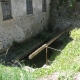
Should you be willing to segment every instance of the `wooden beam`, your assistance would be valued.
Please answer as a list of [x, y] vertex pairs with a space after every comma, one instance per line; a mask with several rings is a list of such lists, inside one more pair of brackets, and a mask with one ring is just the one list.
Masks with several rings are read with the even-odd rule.
[[29, 56], [29, 59], [31, 59], [44, 49], [45, 49], [46, 45], [45, 43], [44, 45], [43, 45], [35, 51]]
[[52, 43], [57, 39], [70, 28], [72, 25], [69, 26], [69, 27], [64, 30], [64, 31], [54, 38], [53, 37], [50, 41], [43, 45], [31, 54], [29, 55], [29, 59], [31, 59], [44, 49], [47, 47], [45, 46], [48, 46]]
[[61, 33], [56, 37], [52, 39], [48, 42], [47, 41], [47, 45], [50, 45], [52, 43], [62, 35], [65, 31]]
[[48, 47], [46, 45], [46, 66], [48, 63]]
[[56, 37], [52, 39], [47, 43], [43, 45], [35, 51], [30, 55], [29, 54], [29, 59], [31, 59], [44, 49], [47, 48], [45, 47], [51, 44], [51, 43], [61, 36], [64, 32], [63, 32]]

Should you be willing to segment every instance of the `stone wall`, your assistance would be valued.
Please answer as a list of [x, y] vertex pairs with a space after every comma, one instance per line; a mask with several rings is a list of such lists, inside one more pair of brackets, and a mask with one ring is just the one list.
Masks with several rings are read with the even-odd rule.
[[0, 4], [0, 50], [8, 47], [11, 46], [13, 41], [15, 41], [19, 42], [24, 41], [24, 40], [36, 35], [38, 33], [45, 27], [47, 27], [49, 16], [49, 6], [50, 0], [46, 0], [47, 2], [47, 10], [46, 12], [42, 12], [42, 0], [33, 0], [33, 14], [27, 15], [26, 8], [27, 8], [26, 5], [26, 0], [11, 0], [12, 16], [14, 18], [7, 20], [3, 20], [2, 10], [1, 5], [1, 1]]
[[67, 27], [72, 24], [72, 26], [73, 28], [78, 27], [80, 27], [80, 1], [76, 2], [73, 7], [70, 7], [70, 0], [68, 0], [68, 5], [66, 6], [61, 5], [63, 6], [59, 6], [59, 8], [57, 11], [57, 5], [58, 7], [59, 0], [52, 0], [51, 3], [50, 7], [51, 5], [51, 9], [50, 14], [51, 12], [50, 18], [51, 22], [50, 20], [50, 26], [53, 27], [53, 31], [57, 30], [55, 31], [61, 31], [65, 29]]

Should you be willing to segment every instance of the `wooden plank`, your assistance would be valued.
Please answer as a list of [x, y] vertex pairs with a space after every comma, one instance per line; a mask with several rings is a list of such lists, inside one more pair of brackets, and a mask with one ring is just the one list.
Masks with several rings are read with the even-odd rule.
[[44, 49], [47, 47], [57, 39], [64, 33], [72, 26], [70, 25], [69, 27], [64, 30], [64, 31], [54, 38], [50, 40], [50, 41], [43, 45], [31, 54], [29, 55], [29, 59], [31, 59]]
[[48, 47], [46, 47], [46, 64], [48, 64]]
[[50, 49], [57, 50], [55, 51], [60, 51], [60, 52], [62, 51], [51, 47], [47, 47]]
[[61, 33], [56, 37], [51, 39], [50, 41], [46, 43], [48, 46], [57, 39], [63, 34], [67, 31], [69, 30], [72, 25], [71, 25], [67, 28]]
[[46, 45], [45, 43], [44, 45], [43, 45], [35, 51], [29, 56], [29, 59], [31, 59], [44, 49], [45, 49]]
[[23, 58], [31, 53], [36, 49], [38, 48], [36, 47], [38, 47], [45, 42], [40, 42], [38, 43], [35, 45], [34, 45], [23, 53], [16, 57], [15, 60], [18, 59], [19, 60], [23, 59]]
[[63, 34], [65, 32], [63, 32], [56, 37], [52, 39], [47, 43], [43, 45], [35, 51], [29, 56], [29, 59], [31, 59], [44, 49], [46, 48], [46, 46], [50, 45], [50, 44]]
[[48, 45], [49, 45], [61, 36], [65, 31], [61, 33], [56, 37], [50, 40], [47, 44]]

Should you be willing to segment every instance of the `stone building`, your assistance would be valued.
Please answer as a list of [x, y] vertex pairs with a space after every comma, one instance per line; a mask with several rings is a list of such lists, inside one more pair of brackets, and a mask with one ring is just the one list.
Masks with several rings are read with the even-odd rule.
[[49, 16], [49, 6], [50, 0], [0, 0], [0, 50], [3, 49], [4, 49], [10, 46], [11, 45], [13, 41], [15, 41], [19, 42], [24, 41], [24, 40], [36, 35], [38, 33], [45, 27], [47, 27]]
[[[63, 31], [63, 30], [71, 25], [72, 25], [72, 29], [77, 28], [77, 27], [80, 28], [80, 0], [73, 0], [75, 1], [73, 6], [71, 6], [71, 0], [67, 0], [68, 1], [67, 4], [63, 3], [62, 5], [59, 5], [60, 0], [51, 0], [51, 4], [50, 13], [50, 25], [53, 27], [53, 31], [57, 31], [57, 32], [61, 31], [59, 32]], [[66, 1], [66, 0], [62, 0], [65, 1]]]

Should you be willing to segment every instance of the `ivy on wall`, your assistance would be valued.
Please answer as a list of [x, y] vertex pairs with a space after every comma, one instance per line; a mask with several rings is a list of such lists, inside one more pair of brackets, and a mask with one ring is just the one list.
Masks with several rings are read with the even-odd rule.
[[70, 5], [71, 7], [74, 6], [75, 2], [79, 2], [80, 0], [63, 0], [59, 0], [59, 2], [58, 6], [62, 6], [63, 5], [67, 6], [68, 2], [70, 1]]
[[[58, 11], [60, 6], [65, 6], [65, 8], [68, 4], [70, 7], [73, 7], [75, 3], [75, 2], [80, 1], [80, 0], [59, 0], [59, 2], [57, 6], [57, 9]], [[70, 3], [69, 4], [69, 2], [70, 2]]]
[[[67, 6], [69, 0], [59, 0], [59, 6], [62, 6], [63, 5]], [[73, 6], [77, 0], [70, 0], [70, 6]]]

